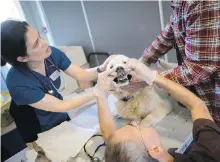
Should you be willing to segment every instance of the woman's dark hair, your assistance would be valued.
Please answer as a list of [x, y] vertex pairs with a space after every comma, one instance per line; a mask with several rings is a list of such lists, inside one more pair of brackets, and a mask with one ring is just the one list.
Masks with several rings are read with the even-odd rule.
[[10, 20], [6, 20], [1, 23], [1, 57], [7, 62], [13, 66], [24, 66], [27, 64], [25, 63], [19, 62], [17, 61], [17, 57], [21, 56], [25, 56], [27, 55], [26, 40], [26, 35], [28, 23], [24, 21]]

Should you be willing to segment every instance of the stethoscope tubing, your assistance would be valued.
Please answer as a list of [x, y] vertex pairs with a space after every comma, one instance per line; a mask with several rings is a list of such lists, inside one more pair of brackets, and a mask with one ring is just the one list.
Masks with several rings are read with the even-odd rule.
[[[54, 91], [47, 86], [34, 72], [33, 70], [32, 72], [32, 70], [28, 68], [29, 71], [34, 75], [37, 80], [39, 80], [44, 87], [47, 91], [46, 93], [50, 93], [48, 94], [52, 95], [54, 94]], [[57, 66], [53, 64], [53, 62], [48, 59], [46, 59], [51, 65], [49, 67], [54, 66], [59, 73], [60, 71], [60, 70]], [[58, 90], [52, 82], [50, 77], [49, 76], [49, 80], [51, 84], [56, 91], [58, 91]], [[62, 83], [63, 78], [62, 77], [60, 74], [61, 82]], [[46, 71], [47, 73], [47, 69], [48, 67], [46, 67]]]

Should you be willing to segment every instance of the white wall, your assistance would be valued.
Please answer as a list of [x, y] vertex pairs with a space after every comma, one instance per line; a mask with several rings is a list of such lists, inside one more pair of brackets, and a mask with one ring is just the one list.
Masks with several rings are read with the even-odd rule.
[[[139, 58], [144, 49], [148, 47], [160, 32], [161, 26], [158, 1], [88, 1], [84, 1], [85, 8], [95, 48], [97, 52], [119, 53], [123, 53], [130, 57], [134, 57]], [[93, 52], [92, 45], [80, 1], [42, 1], [42, 6], [44, 10], [56, 45], [72, 45], [83, 46], [86, 54]], [[24, 9], [27, 14], [30, 18], [26, 18], [31, 21], [32, 26], [39, 28], [38, 21], [35, 20], [37, 16], [33, 13], [34, 9], [30, 7], [27, 10], [28, 5], [32, 3], [31, 1], [22, 1]], [[162, 2], [164, 22], [168, 21], [171, 10], [169, 3], [171, 2]], [[168, 57], [168, 61], [176, 62], [175, 51], [170, 51]]]

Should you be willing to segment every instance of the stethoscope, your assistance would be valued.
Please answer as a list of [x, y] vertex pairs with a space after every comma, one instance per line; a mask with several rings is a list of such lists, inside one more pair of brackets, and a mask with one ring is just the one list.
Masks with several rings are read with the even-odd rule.
[[95, 155], [97, 152], [101, 147], [105, 147], [106, 146], [105, 143], [106, 142], [104, 142], [97, 147], [94, 152], [93, 155], [91, 155], [87, 152], [86, 148], [87, 144], [92, 138], [99, 137], [104, 137], [101, 135], [96, 134], [94, 135], [87, 141], [83, 147], [84, 149], [84, 151], [89, 158], [90, 158], [90, 162], [102, 162], [104, 160], [104, 156], [102, 160], [97, 157], [95, 157]]
[[[51, 95], [54, 95], [54, 90], [53, 90], [40, 79], [34, 72], [35, 71], [33, 71], [29, 68], [27, 69], [39, 80], [46, 90], [48, 92], [45, 92]], [[60, 70], [57, 66], [53, 64], [53, 62], [48, 59], [46, 59], [51, 65], [48, 67], [47, 66], [45, 61], [44, 60], [46, 71], [46, 77], [47, 75], [47, 68], [52, 67], [55, 67], [58, 72], [60, 73]], [[50, 76], [49, 79], [49, 80], [54, 89], [58, 92], [59, 91], [56, 87], [51, 80]], [[63, 78], [61, 75], [59, 75], [61, 79], [61, 83], [62, 83], [64, 79]], [[64, 86], [61, 90], [65, 89], [66, 87], [65, 83]]]

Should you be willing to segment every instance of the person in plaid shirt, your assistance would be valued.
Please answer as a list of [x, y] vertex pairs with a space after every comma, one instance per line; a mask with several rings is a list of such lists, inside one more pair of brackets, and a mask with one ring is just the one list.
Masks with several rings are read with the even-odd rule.
[[171, 6], [173, 10], [170, 19], [165, 28], [157, 37], [153, 42], [150, 47], [143, 52], [142, 61], [149, 64], [157, 62], [158, 58], [164, 55], [172, 48], [176, 48], [178, 61], [179, 66], [168, 71], [161, 73], [164, 76], [184, 86], [193, 86], [198, 96], [204, 100], [209, 109], [211, 114], [218, 126], [220, 126], [220, 1], [171, 1]]

